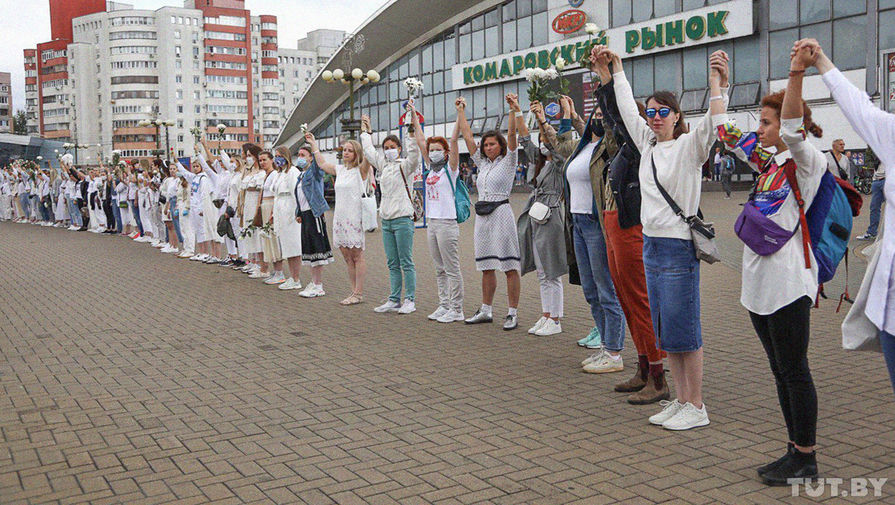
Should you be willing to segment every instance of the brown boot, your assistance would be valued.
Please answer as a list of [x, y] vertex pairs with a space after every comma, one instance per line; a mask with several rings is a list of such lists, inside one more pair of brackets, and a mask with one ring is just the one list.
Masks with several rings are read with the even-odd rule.
[[614, 390], [618, 392], [630, 393], [639, 391], [643, 389], [647, 383], [647, 380], [642, 376], [642, 371], [639, 369], [635, 372], [635, 376], [624, 382], [615, 385]]
[[638, 405], [643, 405], [658, 402], [661, 400], [668, 400], [670, 397], [670, 391], [667, 383], [664, 374], [657, 378], [651, 374], [648, 377], [646, 385], [639, 391], [629, 396], [627, 401], [631, 404]]

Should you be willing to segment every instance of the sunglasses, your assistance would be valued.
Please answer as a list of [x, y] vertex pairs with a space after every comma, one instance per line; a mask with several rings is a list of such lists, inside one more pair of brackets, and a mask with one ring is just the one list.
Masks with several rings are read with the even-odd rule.
[[645, 111], [645, 115], [649, 118], [654, 118], [658, 114], [662, 118], [667, 118], [672, 111], [670, 107], [663, 107], [658, 109], [652, 108], [647, 108]]

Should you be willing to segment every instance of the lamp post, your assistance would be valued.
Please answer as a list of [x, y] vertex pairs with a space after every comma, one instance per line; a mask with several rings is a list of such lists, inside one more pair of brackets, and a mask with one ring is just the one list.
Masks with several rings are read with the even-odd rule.
[[[156, 130], [155, 140], [156, 138], [156, 148], [153, 154], [159, 159], [162, 152], [160, 146], [160, 131], [161, 127], [165, 127], [166, 143], [166, 152], [170, 152], [169, 135], [169, 127], [174, 126], [174, 122], [171, 120], [163, 120], [156, 118], [155, 119], [143, 120], [137, 123], [138, 126], [145, 127], [153, 126]], [[166, 154], [167, 161], [170, 162], [170, 155]]]
[[89, 145], [78, 144], [77, 141], [73, 143], [67, 143], [63, 144], [63, 148], [67, 151], [70, 150], [74, 150], [74, 162], [76, 166], [78, 163], [78, 150], [82, 149], [86, 149], [90, 147]]
[[360, 120], [355, 119], [354, 110], [354, 94], [356, 89], [365, 84], [379, 82], [380, 76], [376, 70], [368, 70], [366, 73], [359, 68], [355, 68], [347, 74], [341, 69], [338, 68], [332, 71], [326, 70], [322, 72], [321, 76], [324, 81], [328, 83], [340, 83], [348, 86], [349, 92], [349, 119], [341, 119], [342, 130], [349, 132], [350, 139], [356, 138], [356, 132], [360, 130]]

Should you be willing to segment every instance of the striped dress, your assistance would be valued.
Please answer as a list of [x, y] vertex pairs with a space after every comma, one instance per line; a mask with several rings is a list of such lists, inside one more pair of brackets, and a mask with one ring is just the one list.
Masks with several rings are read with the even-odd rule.
[[[499, 207], [490, 214], [484, 216], [476, 215], [474, 231], [474, 245], [477, 271], [493, 270], [507, 271], [512, 270], [520, 271], [520, 249], [515, 219], [511, 206], [507, 204]], [[515, 178], [517, 162], [517, 151], [512, 151], [491, 161], [478, 150], [471, 156], [478, 169], [478, 174], [476, 184], [479, 201], [501, 201], [509, 198]]]

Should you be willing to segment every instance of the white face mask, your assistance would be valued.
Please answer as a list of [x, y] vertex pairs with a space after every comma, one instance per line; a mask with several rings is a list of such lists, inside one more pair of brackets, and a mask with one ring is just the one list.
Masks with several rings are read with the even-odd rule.
[[399, 152], [398, 149], [386, 149], [385, 148], [384, 153], [386, 157], [389, 161], [394, 161], [398, 159]]
[[434, 164], [439, 164], [444, 161], [445, 157], [444, 151], [435, 150], [429, 152], [429, 157], [430, 161]]
[[255, 161], [253, 157], [247, 157], [246, 160], [246, 166], [251, 168], [252, 167], [254, 166]]

